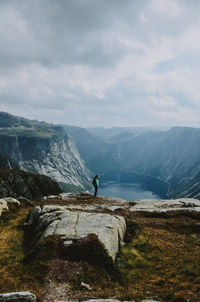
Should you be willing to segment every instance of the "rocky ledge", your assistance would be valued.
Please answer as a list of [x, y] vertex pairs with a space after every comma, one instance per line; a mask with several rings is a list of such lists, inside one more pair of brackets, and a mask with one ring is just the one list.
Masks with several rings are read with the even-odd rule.
[[180, 211], [195, 211], [200, 212], [200, 200], [195, 199], [191, 198], [169, 199], [145, 199], [129, 201], [118, 198], [108, 197], [98, 197], [94, 200], [93, 195], [86, 193], [77, 194], [69, 193], [62, 193], [58, 195], [46, 196], [42, 199], [43, 202], [50, 201], [54, 203], [62, 201], [66, 203], [64, 208], [69, 209], [91, 211], [105, 211], [107, 210], [113, 212], [117, 210], [124, 210], [132, 212], [136, 211], [149, 212], [157, 212]]

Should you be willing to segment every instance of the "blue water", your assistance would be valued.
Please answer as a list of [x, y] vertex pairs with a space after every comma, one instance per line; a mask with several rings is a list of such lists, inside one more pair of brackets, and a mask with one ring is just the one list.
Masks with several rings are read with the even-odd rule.
[[116, 197], [124, 199], [129, 201], [139, 199], [160, 199], [160, 196], [157, 195], [150, 191], [147, 191], [142, 188], [139, 184], [126, 184], [124, 183], [118, 184], [110, 183], [112, 184], [102, 185], [100, 186], [98, 190], [98, 196], [103, 196]]

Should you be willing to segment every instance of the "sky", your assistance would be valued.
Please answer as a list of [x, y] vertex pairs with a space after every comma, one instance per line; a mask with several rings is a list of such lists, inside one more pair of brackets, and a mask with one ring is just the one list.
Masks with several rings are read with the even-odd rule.
[[118, 126], [123, 127], [138, 126], [185, 126], [200, 127], [200, 0], [56, 0], [0, 0], [0, 110], [28, 118], [83, 127], [107, 127]]

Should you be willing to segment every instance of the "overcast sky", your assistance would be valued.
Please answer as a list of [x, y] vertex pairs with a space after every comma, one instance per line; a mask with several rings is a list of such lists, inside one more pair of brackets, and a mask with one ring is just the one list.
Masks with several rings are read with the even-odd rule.
[[200, 0], [0, 0], [0, 111], [5, 111], [13, 114], [54, 123], [61, 123], [85, 127], [138, 126], [167, 126], [182, 125], [200, 127]]

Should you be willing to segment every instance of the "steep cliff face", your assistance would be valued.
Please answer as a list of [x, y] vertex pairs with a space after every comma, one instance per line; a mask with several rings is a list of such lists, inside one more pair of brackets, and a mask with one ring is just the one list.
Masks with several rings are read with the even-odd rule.
[[8, 114], [0, 113], [0, 117], [4, 122], [0, 124], [0, 152], [7, 154], [18, 163], [21, 169], [27, 171], [47, 175], [58, 182], [73, 185], [82, 188], [88, 184], [89, 178], [86, 169], [73, 141], [61, 127], [56, 126], [42, 122], [33, 121], [22, 119], [23, 123], [20, 123], [20, 118], [14, 117]]

